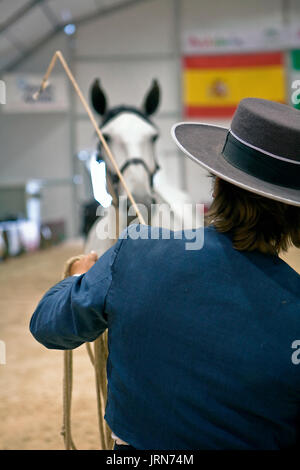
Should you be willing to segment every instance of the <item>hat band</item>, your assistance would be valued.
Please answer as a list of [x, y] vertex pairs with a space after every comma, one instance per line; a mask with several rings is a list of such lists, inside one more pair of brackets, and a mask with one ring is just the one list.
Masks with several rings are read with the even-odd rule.
[[300, 165], [288, 162], [274, 158], [264, 153], [247, 146], [238, 140], [229, 132], [228, 132], [222, 152], [224, 157], [228, 163], [250, 175], [275, 185], [286, 187], [293, 189], [300, 189]]

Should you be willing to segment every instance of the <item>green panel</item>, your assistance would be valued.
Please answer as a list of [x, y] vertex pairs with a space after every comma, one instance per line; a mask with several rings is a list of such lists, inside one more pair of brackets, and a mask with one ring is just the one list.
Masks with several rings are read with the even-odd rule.
[[300, 50], [295, 50], [291, 51], [291, 65], [294, 70], [300, 70]]

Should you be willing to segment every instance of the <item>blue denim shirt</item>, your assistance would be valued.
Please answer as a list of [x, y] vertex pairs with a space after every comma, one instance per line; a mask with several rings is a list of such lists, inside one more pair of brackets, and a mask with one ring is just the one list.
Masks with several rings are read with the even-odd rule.
[[278, 257], [268, 256], [258, 252], [241, 252], [233, 249], [230, 234], [220, 234], [212, 227], [204, 228], [204, 246], [199, 250], [186, 249], [186, 235], [178, 239], [171, 231], [169, 239], [163, 239], [161, 230], [155, 240], [148, 237], [152, 228], [145, 226], [138, 227], [143, 236], [136, 239], [129, 234], [137, 233], [137, 226], [131, 226], [111, 249], [106, 252], [86, 274], [65, 279], [49, 290], [40, 302], [31, 319], [30, 329], [35, 338], [49, 349], [73, 349], [85, 342], [95, 340], [107, 327], [109, 334], [109, 354], [107, 366], [108, 384], [108, 398], [105, 418], [116, 435], [138, 449], [279, 449], [294, 446], [299, 438], [300, 422], [300, 364], [292, 360], [294, 340], [300, 340], [300, 276]]

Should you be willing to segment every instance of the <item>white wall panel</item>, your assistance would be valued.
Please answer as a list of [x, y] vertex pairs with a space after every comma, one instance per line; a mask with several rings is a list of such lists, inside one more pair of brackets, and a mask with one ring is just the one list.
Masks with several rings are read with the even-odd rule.
[[242, 31], [246, 28], [252, 30], [258, 27], [271, 27], [281, 23], [281, 12], [282, 4], [281, 0], [254, 0], [250, 1], [232, 0], [227, 0], [223, 1], [217, 0], [210, 0], [209, 2], [201, 0], [185, 0], [181, 2], [182, 4], [182, 30], [200, 29], [202, 32], [206, 31], [215, 32], [219, 30], [223, 30]]
[[96, 149], [98, 139], [95, 132], [90, 120], [85, 117], [84, 118], [77, 120], [76, 131], [76, 142], [77, 152], [84, 150], [91, 150]]
[[[72, 37], [70, 43], [77, 61], [70, 64], [86, 97], [93, 78], [99, 77], [107, 94], [110, 106], [124, 104], [140, 106], [153, 78], [158, 78], [162, 89], [162, 101], [158, 114], [153, 118], [161, 130], [161, 137], [157, 144], [158, 157], [168, 178], [176, 185], [181, 186], [184, 158], [187, 180], [187, 188], [195, 201], [206, 202], [210, 195], [211, 181], [205, 177], [202, 169], [178, 151], [169, 133], [174, 122], [181, 120], [179, 95], [181, 77], [175, 30], [175, 2], [171, 0], [151, 0], [96, 19], [77, 28], [76, 38]], [[35, 177], [72, 177], [73, 170], [70, 154], [70, 124], [68, 115], [46, 116], [11, 116], [0, 114], [0, 136], [2, 144], [0, 158], [1, 169], [0, 182], [18, 182]], [[204, 32], [222, 30], [240, 31], [282, 24], [282, 0], [254, 0], [250, 2], [238, 0], [181, 0], [179, 4], [182, 15], [177, 39], [186, 31], [197, 29]], [[19, 71], [43, 74], [55, 50], [61, 49], [68, 62], [70, 49], [67, 45], [68, 38], [62, 33], [46, 44], [19, 67]], [[57, 205], [57, 215], [63, 214], [70, 228], [73, 224], [72, 215], [73, 194], [70, 185], [55, 192], [51, 190], [52, 199], [44, 203], [45, 217], [54, 215]], [[96, 148], [96, 140], [93, 129], [86, 117], [83, 109], [76, 97], [76, 150]], [[300, 18], [300, 0], [290, 0], [291, 12], [284, 17], [297, 24]], [[213, 120], [214, 124], [229, 126], [229, 120]], [[84, 187], [78, 189], [80, 200], [84, 199]], [[59, 15], [64, 3], [56, 2]], [[60, 204], [62, 196], [67, 200], [65, 205]], [[71, 4], [71, 0], [66, 0], [65, 9]], [[99, 6], [102, 0], [96, 0], [95, 7]], [[8, 46], [3, 42], [3, 51]], [[57, 64], [57, 72], [62, 68]], [[81, 5], [82, 12], [86, 5]], [[105, 0], [107, 6], [111, 3]]]
[[[0, 184], [10, 184], [16, 182], [24, 183], [29, 179], [35, 178], [58, 179], [72, 177], [73, 170], [70, 155], [70, 125], [68, 113], [51, 115], [43, 114], [33, 115], [29, 113], [21, 116], [16, 114], [11, 115], [0, 113], [0, 137], [1, 141], [0, 164]], [[76, 232], [74, 217], [73, 196], [72, 188], [70, 184], [45, 190], [42, 205], [42, 220], [65, 219], [67, 236], [74, 236]], [[36, 52], [33, 56], [21, 63], [15, 72], [37, 73], [43, 76], [54, 52], [58, 49], [62, 50], [65, 57], [69, 62], [67, 42], [65, 34], [59, 34]], [[62, 73], [62, 67], [58, 64], [53, 72]]]
[[41, 9], [36, 7], [30, 11], [25, 15], [18, 20], [13, 26], [12, 31], [14, 37], [21, 43], [24, 48], [29, 47], [35, 42], [39, 40], [42, 36], [47, 34], [54, 28], [47, 18], [43, 13]]
[[173, 50], [173, 23], [172, 0], [151, 0], [128, 8], [96, 20], [80, 27], [78, 33], [77, 54], [88, 56], [131, 54], [139, 53], [146, 54], [157, 52], [169, 52]]
[[187, 185], [188, 191], [192, 199], [196, 203], [202, 203], [207, 205], [211, 200], [211, 180], [208, 176], [208, 172], [201, 167], [182, 153], [182, 158], [186, 158], [186, 165]]
[[[52, 179], [71, 178], [71, 173], [69, 142], [69, 124], [66, 115], [15, 115], [0, 114], [0, 139], [1, 143], [0, 162], [0, 184], [26, 183], [30, 179]], [[42, 204], [42, 220], [64, 219], [66, 223], [67, 235], [74, 234], [74, 221], [72, 215], [72, 190], [70, 185], [63, 185], [45, 192]]]
[[300, 20], [300, 1], [298, 0], [289, 0], [289, 11], [287, 12], [286, 13], [285, 17], [287, 21], [293, 25], [299, 26]]
[[68, 20], [71, 22], [73, 19], [81, 17], [83, 15], [89, 14], [96, 10], [97, 6], [95, 0], [73, 1], [75, 0], [48, 0], [48, 4], [49, 6], [55, 14], [58, 19], [63, 23]]
[[4, 22], [14, 14], [16, 13], [16, 11], [23, 7], [26, 2], [26, 0], [2, 0], [1, 3], [1, 23]]
[[68, 237], [72, 233], [73, 227], [73, 220], [69, 221], [68, 217], [65, 216], [67, 211], [71, 216], [73, 208], [72, 191], [70, 186], [66, 185], [62, 186], [44, 187], [41, 193], [41, 218], [42, 222], [65, 221], [65, 227]]
[[160, 137], [157, 141], [156, 148], [157, 157], [163, 173], [166, 180], [176, 187], [181, 188], [182, 182], [182, 176], [180, 172], [182, 168], [179, 162], [180, 155], [178, 153], [177, 147], [173, 140], [171, 136], [171, 129], [174, 123], [180, 119], [178, 118], [169, 118], [165, 119], [157, 117], [153, 119], [156, 124], [160, 130]]
[[[158, 158], [165, 176], [167, 180], [180, 189], [182, 185], [182, 179], [186, 177], [187, 181], [187, 189], [194, 202], [206, 203], [210, 200], [211, 186], [211, 180], [207, 176], [207, 172], [194, 162], [189, 159], [182, 151], [178, 149], [171, 135], [171, 129], [174, 124], [183, 120], [178, 116], [176, 119], [175, 115], [173, 119], [163, 119], [157, 118], [155, 121], [161, 130], [161, 137], [157, 143], [157, 150]], [[229, 121], [219, 121], [211, 120], [211, 123], [222, 125], [226, 127], [229, 125]], [[182, 174], [183, 168], [185, 169], [185, 174]]]
[[10, 61], [15, 60], [19, 57], [20, 53], [18, 49], [8, 38], [3, 35], [2, 35], [0, 42], [0, 67], [2, 68], [6, 67], [9, 63]]
[[[280, 25], [282, 20], [281, 4], [281, 0], [252, 0], [251, 2], [236, 0], [227, 0], [223, 1], [215, 0], [210, 0], [208, 3], [201, 0], [184, 0], [182, 3], [182, 18], [181, 22], [182, 28], [181, 33], [193, 30], [198, 30], [203, 32], [232, 31], [254, 30], [258, 27], [271, 27], [275, 25]], [[201, 202], [205, 203], [211, 199], [211, 180], [205, 176], [208, 173], [198, 165], [186, 157], [186, 177], [188, 190], [195, 202]], [[229, 127], [231, 120], [217, 119], [196, 119], [196, 121], [203, 121], [207, 123]], [[190, 121], [193, 119], [186, 119]]]
[[[162, 91], [162, 100], [159, 112], [164, 112], [177, 111], [178, 106], [177, 75], [177, 65], [176, 60], [152, 61], [143, 60], [123, 62], [117, 61], [101, 62], [103, 63], [78, 62], [76, 69], [76, 76], [86, 98], [89, 98], [88, 90], [95, 77], [99, 77], [109, 100], [109, 106], [113, 106], [122, 104], [138, 106], [142, 105], [145, 94], [150, 87], [153, 78], [158, 78]], [[81, 113], [83, 108], [77, 99], [77, 112]]]
[[[61, 33], [50, 40], [42, 47], [37, 49], [35, 53], [31, 55], [29, 60], [24, 60], [16, 70], [19, 71], [31, 73], [40, 73], [42, 78], [47, 68], [52, 57], [56, 50], [61, 50], [67, 60], [68, 60], [69, 50], [67, 43], [67, 38], [65, 34]], [[62, 69], [59, 63], [57, 63], [54, 70], [54, 74], [56, 72], [61, 73]]]
[[[0, 178], [1, 182], [9, 182], [17, 180], [24, 182], [30, 178], [64, 178], [70, 176], [70, 165], [68, 135], [68, 123], [66, 116], [56, 115], [51, 116], [47, 115], [7, 115], [1, 114], [0, 139], [1, 143], [0, 162], [1, 167]], [[5, 136], [10, 136], [9, 140]]]

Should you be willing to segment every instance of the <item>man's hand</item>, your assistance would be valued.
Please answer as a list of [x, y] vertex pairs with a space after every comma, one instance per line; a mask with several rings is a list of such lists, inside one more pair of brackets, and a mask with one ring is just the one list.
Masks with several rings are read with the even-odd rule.
[[72, 265], [70, 269], [70, 274], [71, 276], [77, 274], [83, 274], [85, 273], [94, 265], [98, 258], [97, 254], [94, 252], [92, 252], [87, 255], [83, 256], [80, 260], [75, 261]]

